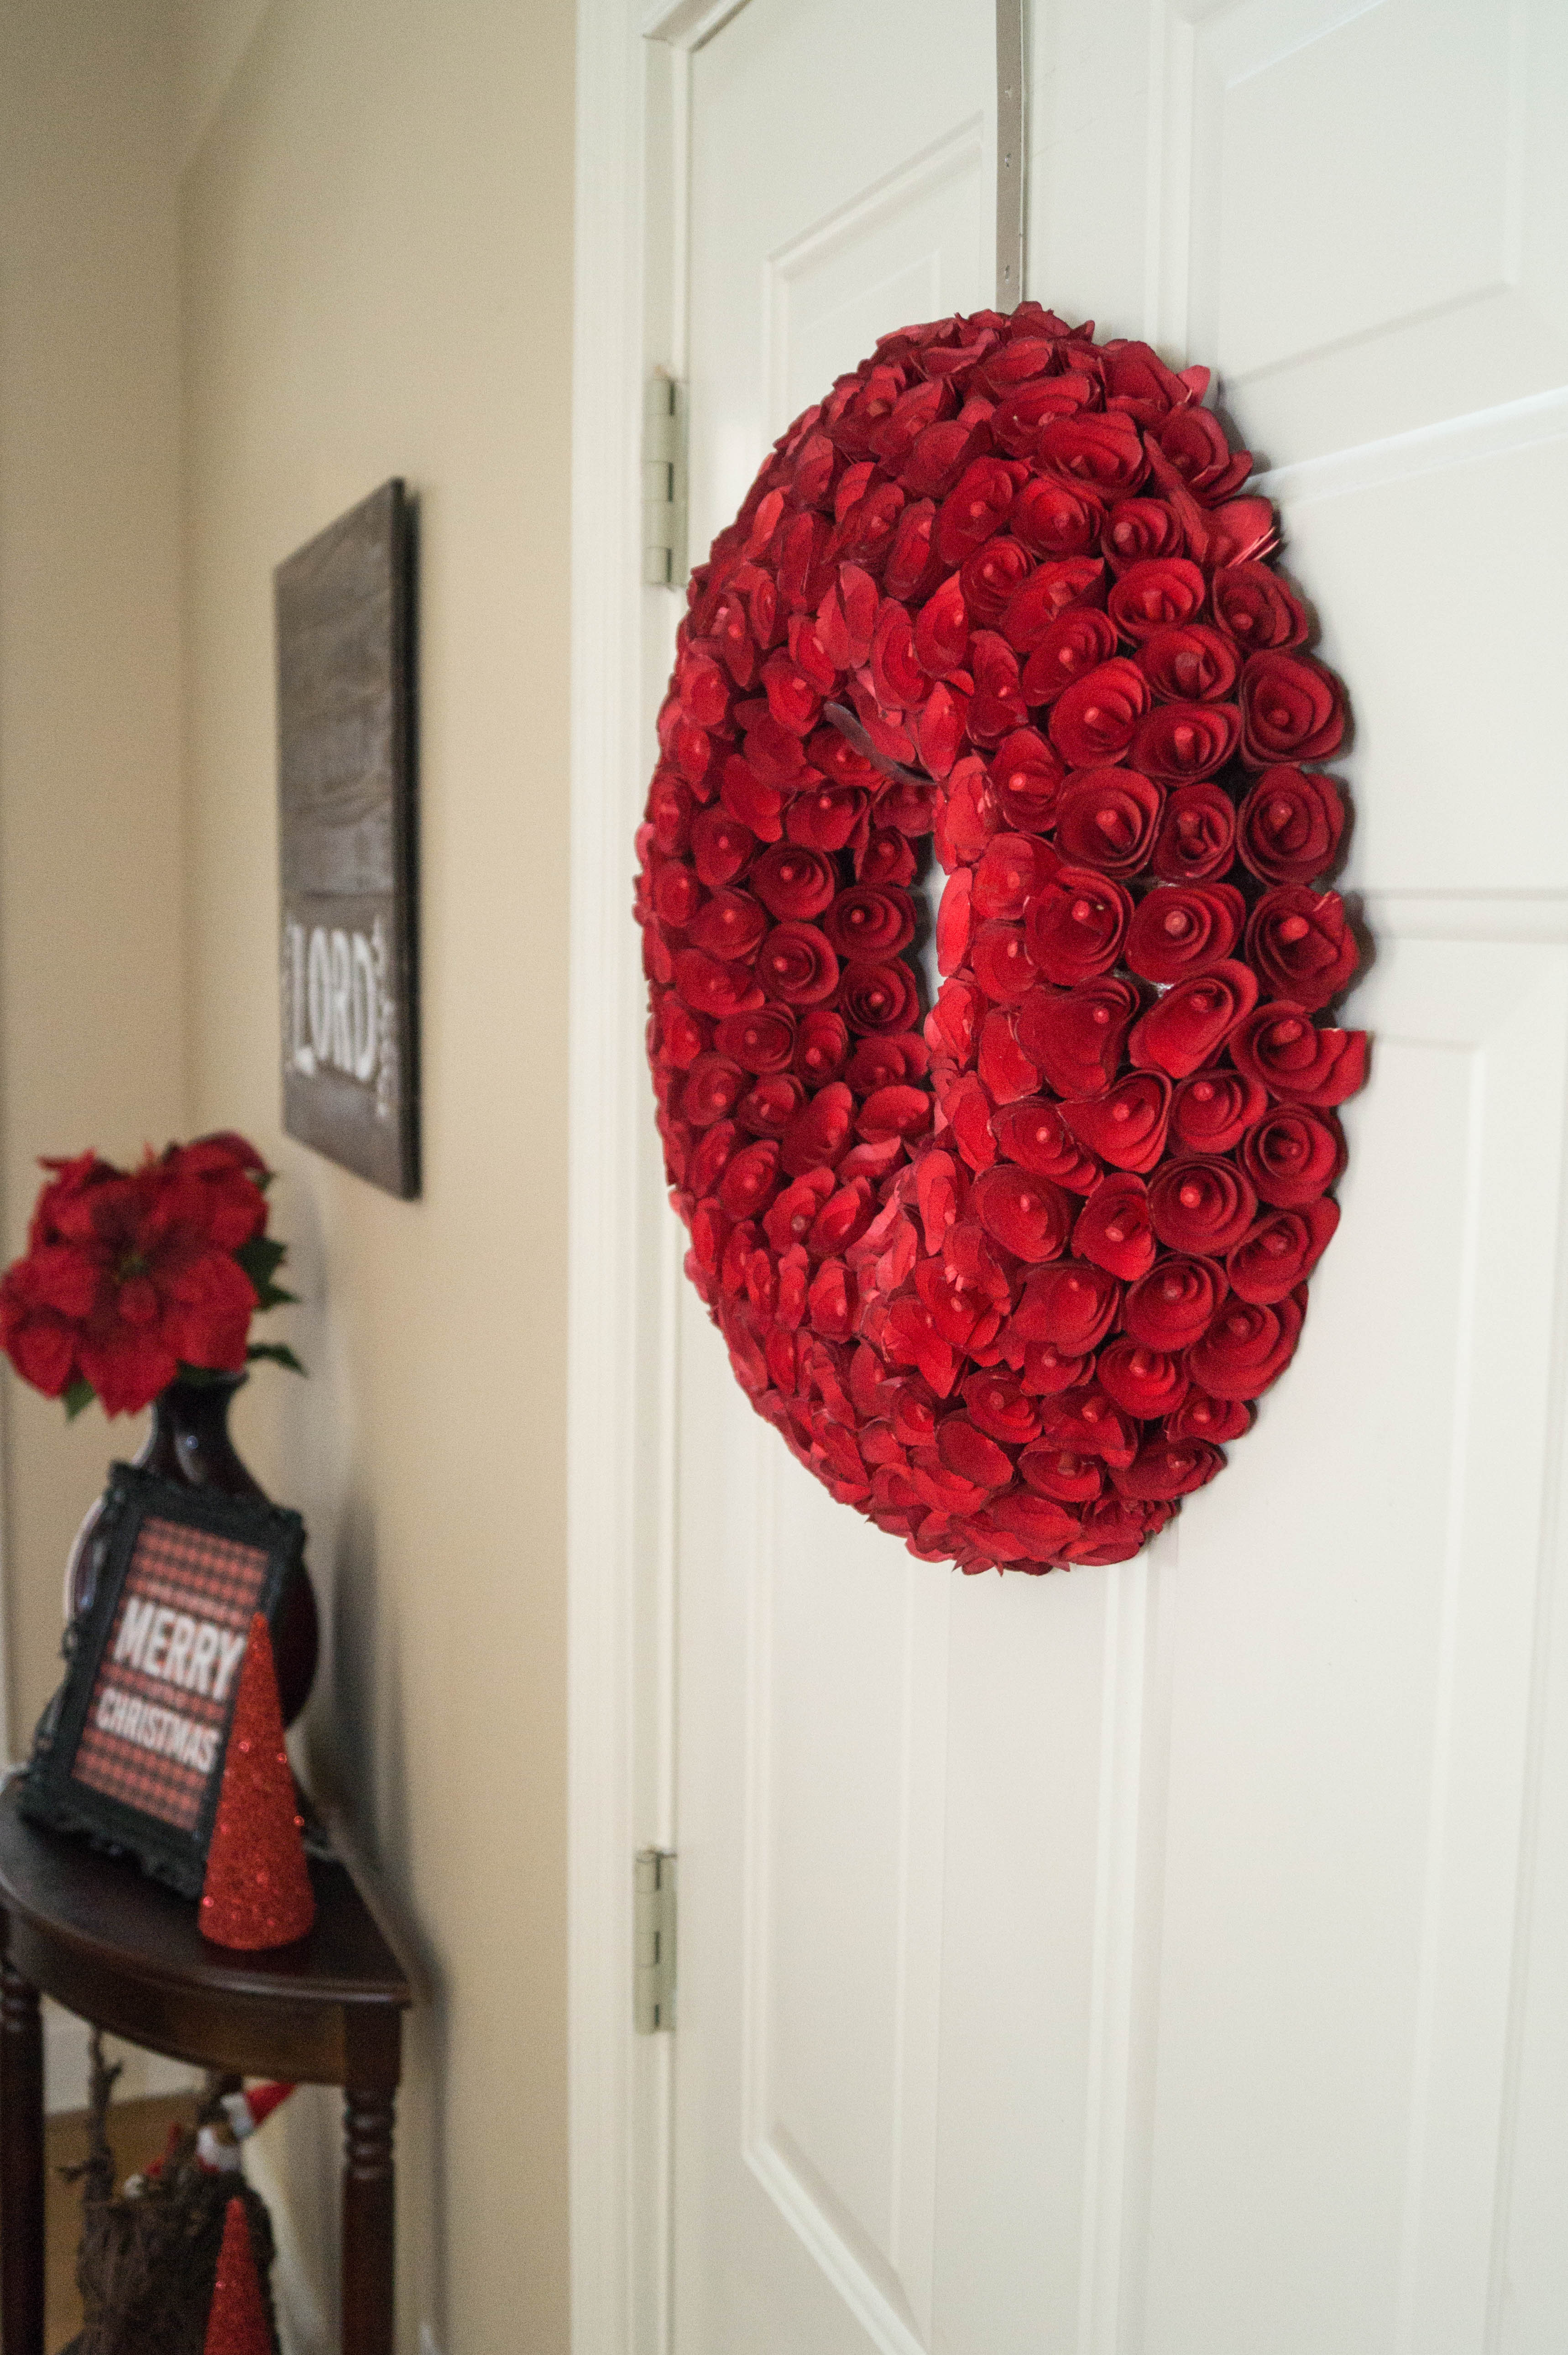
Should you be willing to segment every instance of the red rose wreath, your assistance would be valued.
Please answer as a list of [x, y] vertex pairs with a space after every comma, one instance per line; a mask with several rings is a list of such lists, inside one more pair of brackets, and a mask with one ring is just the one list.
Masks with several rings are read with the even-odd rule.
[[[638, 850], [651, 1058], [671, 1197], [692, 1236], [687, 1264], [755, 1406], [827, 1487], [926, 1558], [1027, 1569], [1128, 1559], [1216, 1472], [1297, 1344], [1310, 1273], [1334, 1231], [1345, 1144], [1334, 1110], [1363, 1082], [1367, 1041], [1319, 1018], [1354, 977], [1359, 954], [1339, 894], [1316, 888], [1338, 855], [1344, 813], [1334, 780], [1311, 768], [1341, 742], [1341, 685], [1304, 646], [1307, 616], [1267, 559], [1275, 518], [1203, 399], [1208, 370], [1170, 371], [1146, 344], [1106, 342], [1029, 304], [897, 332], [785, 433], [691, 583]], [[917, 844], [930, 831], [947, 879], [935, 927], [941, 992], [923, 1023], [915, 943]]]

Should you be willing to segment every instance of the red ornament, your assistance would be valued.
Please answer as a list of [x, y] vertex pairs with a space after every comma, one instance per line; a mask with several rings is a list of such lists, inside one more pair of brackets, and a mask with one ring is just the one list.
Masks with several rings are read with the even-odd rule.
[[[1129, 1558], [1208, 1480], [1296, 1346], [1310, 1272], [1332, 1234], [1345, 1145], [1333, 1112], [1364, 1078], [1365, 1036], [1334, 1028], [1329, 1007], [1353, 982], [1360, 953], [1337, 892], [1319, 890], [1344, 830], [1335, 780], [1302, 766], [1335, 753], [1346, 717], [1340, 682], [1306, 651], [1307, 613], [1269, 565], [1275, 516], [1204, 399], [1206, 368], [1174, 373], [1144, 344], [1106, 342], [1029, 304], [898, 331], [787, 431], [690, 584], [638, 850], [651, 1063], [672, 1200], [692, 1236], [686, 1268], [727, 1340], [737, 1379], [807, 1469], [921, 1557], [1029, 1570]], [[934, 929], [942, 987], [929, 1007], [913, 959], [915, 845], [929, 832], [947, 879]]]
[[315, 1912], [286, 1751], [272, 1650], [265, 1619], [253, 1615], [240, 1678], [200, 1906], [200, 1932], [214, 1943], [240, 1951], [266, 1949], [292, 1943], [310, 1930]]
[[266, 2320], [248, 2224], [241, 2200], [237, 2196], [229, 2201], [204, 2346], [204, 2355], [272, 2355], [272, 2340]]

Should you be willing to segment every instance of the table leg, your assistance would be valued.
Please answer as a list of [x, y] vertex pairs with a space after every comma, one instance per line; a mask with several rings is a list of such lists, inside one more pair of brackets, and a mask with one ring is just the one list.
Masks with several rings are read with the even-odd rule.
[[38, 1991], [6, 1959], [0, 1966], [0, 2206], [5, 2226], [0, 2243], [0, 2343], [5, 2355], [43, 2355], [45, 2296], [44, 2123], [43, 2051]]
[[364, 2091], [349, 2087], [345, 2092], [341, 2346], [344, 2355], [391, 2355], [393, 2343], [394, 2272], [394, 2093], [382, 2089]]

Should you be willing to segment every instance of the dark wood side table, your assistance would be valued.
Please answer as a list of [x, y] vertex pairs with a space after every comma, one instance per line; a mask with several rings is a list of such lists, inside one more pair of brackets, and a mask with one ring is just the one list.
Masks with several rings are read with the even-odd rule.
[[338, 1862], [311, 1862], [318, 1914], [309, 1937], [272, 1955], [231, 1955], [201, 1940], [194, 1906], [146, 1879], [132, 1861], [102, 1856], [84, 1843], [29, 1825], [18, 1815], [15, 1784], [0, 1792], [0, 2349], [4, 2355], [44, 2355], [44, 2121], [40, 1994], [47, 1993], [79, 2016], [141, 2046], [197, 2064], [248, 2075], [341, 2085], [345, 2091], [341, 2348], [344, 2355], [390, 2355], [393, 2345], [394, 2105], [400, 2072], [401, 2014], [413, 1991], [348, 1869]]

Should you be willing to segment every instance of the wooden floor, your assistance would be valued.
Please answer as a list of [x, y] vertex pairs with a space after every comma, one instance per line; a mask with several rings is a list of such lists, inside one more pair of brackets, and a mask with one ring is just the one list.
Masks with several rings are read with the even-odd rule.
[[[58, 2169], [80, 2162], [87, 2156], [87, 2115], [80, 2111], [49, 2117], [46, 2130], [48, 2278], [45, 2346], [50, 2355], [57, 2355], [80, 2328], [81, 2316], [74, 2280], [80, 2224], [80, 2187], [63, 2182]], [[163, 2152], [171, 2123], [190, 2121], [194, 2099], [187, 2095], [124, 2102], [111, 2106], [108, 2135], [115, 2155], [117, 2182], [145, 2166]]]

